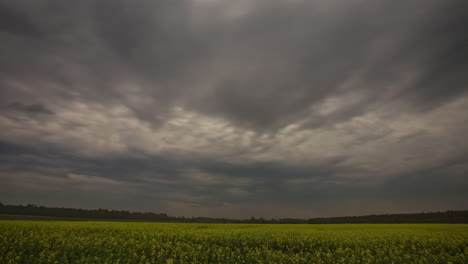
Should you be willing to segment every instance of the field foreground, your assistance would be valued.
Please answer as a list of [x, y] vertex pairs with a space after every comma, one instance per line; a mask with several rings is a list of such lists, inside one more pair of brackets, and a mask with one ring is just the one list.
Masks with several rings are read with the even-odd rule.
[[363, 224], [311, 225], [267, 225], [245, 224], [182, 224], [148, 223], [90, 222], [43, 221], [16, 221], [2, 220], [0, 224], [0, 263], [173, 263], [433, 263], [468, 263], [468, 224]]

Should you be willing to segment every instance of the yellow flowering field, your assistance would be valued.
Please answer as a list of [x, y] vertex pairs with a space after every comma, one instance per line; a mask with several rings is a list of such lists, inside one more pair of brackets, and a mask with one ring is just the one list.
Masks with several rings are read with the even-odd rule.
[[0, 220], [0, 264], [25, 263], [55, 263], [59, 264], [74, 263], [210, 263], [371, 263], [425, 263], [464, 264], [468, 263], [468, 225], [464, 224], [345, 224], [323, 225], [251, 224], [193, 224], [167, 223], [47, 221], [22, 221]]

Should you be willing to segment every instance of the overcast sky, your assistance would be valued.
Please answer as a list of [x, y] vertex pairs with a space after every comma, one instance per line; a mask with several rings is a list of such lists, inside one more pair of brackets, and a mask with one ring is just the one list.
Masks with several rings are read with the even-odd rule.
[[308, 217], [468, 209], [468, 1], [462, 0], [408, 0], [402, 1], [340, 0], [86, 0], [74, 1], [52, 0], [0, 0], [0, 201], [5, 204], [35, 204], [65, 207], [123, 209], [134, 211], [164, 212], [171, 215], [243, 218], [250, 217]]

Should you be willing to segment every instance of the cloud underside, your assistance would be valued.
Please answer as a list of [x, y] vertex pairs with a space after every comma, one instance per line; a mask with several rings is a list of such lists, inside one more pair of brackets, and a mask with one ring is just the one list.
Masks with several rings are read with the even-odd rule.
[[7, 202], [31, 202], [82, 207], [101, 207], [168, 212], [172, 214], [241, 217], [260, 214], [269, 217], [299, 217], [387, 212], [460, 209], [467, 203], [468, 144], [465, 138], [468, 133], [468, 52], [467, 45], [468, 4], [464, 1], [413, 0], [402, 3], [362, 0], [345, 1], [210, 1], [194, 0], [172, 1], [80, 1], [72, 4], [54, 0], [40, 1], [0, 1], [0, 127], [0, 200]]

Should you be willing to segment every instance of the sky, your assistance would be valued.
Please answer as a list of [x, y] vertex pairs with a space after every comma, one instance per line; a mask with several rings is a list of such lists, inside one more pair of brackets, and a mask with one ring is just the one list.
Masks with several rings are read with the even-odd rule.
[[64, 1], [60, 0], [0, 0], [0, 201], [5, 204], [34, 204], [50, 206], [160, 212], [175, 216], [195, 216], [241, 218], [315, 217], [455, 210], [468, 208], [468, 1], [460, 0], [351, 0], [347, 1], [329, 0], [99, 0]]

